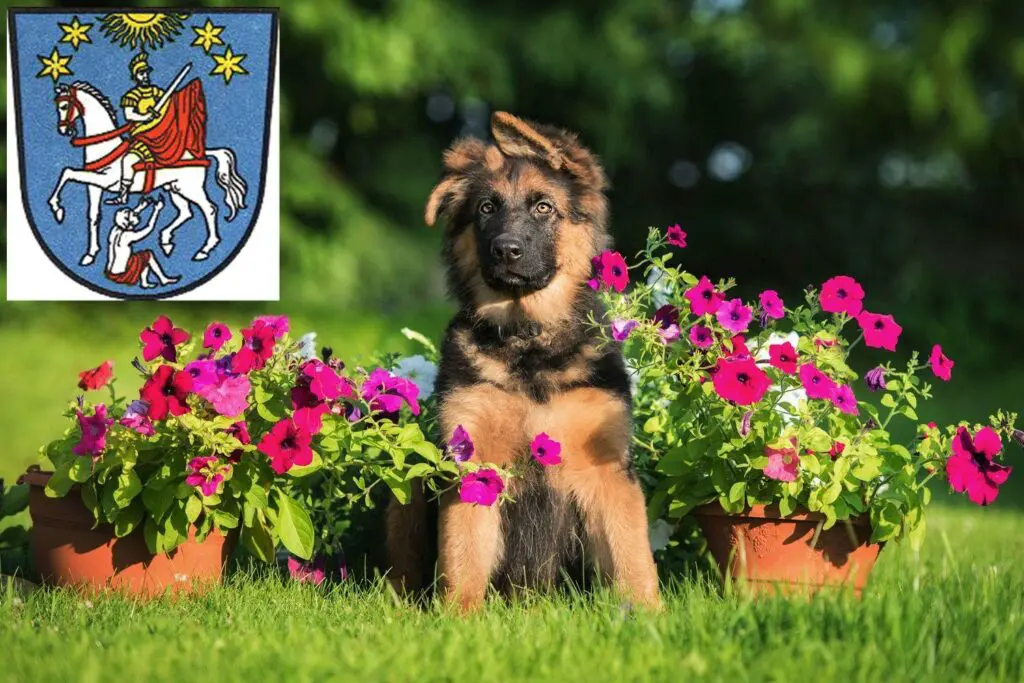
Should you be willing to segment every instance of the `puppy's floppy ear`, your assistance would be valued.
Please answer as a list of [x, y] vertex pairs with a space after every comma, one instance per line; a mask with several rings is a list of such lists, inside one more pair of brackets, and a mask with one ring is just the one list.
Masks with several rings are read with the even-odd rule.
[[563, 156], [553, 141], [537, 130], [535, 126], [506, 112], [493, 113], [491, 120], [491, 131], [497, 145], [507, 157], [537, 158], [546, 162], [555, 170], [561, 169], [563, 164]]
[[448, 175], [435, 186], [428, 199], [425, 210], [425, 221], [428, 226], [433, 226], [441, 215], [451, 215], [453, 211], [465, 198], [465, 191], [468, 185], [468, 180], [460, 176]]

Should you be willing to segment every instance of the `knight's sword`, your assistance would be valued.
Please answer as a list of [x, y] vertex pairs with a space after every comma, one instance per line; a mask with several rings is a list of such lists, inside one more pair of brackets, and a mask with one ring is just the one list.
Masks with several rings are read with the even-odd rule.
[[180, 83], [190, 71], [192, 64], [188, 62], [181, 70], [164, 93], [153, 109], [159, 115]]

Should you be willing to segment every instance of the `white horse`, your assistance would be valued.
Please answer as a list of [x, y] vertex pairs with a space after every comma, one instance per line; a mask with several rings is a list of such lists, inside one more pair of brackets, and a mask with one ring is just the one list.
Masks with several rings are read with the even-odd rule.
[[[119, 149], [123, 152], [122, 134], [118, 132], [116, 112], [108, 99], [90, 83], [78, 81], [70, 85], [62, 84], [56, 88], [55, 102], [58, 116], [58, 133], [71, 137], [73, 145], [84, 147], [84, 163], [82, 168], [65, 167], [48, 203], [58, 223], [64, 222], [64, 209], [60, 202], [60, 194], [67, 182], [86, 184], [88, 199], [89, 248], [79, 263], [84, 266], [92, 264], [100, 250], [99, 233], [100, 211], [103, 191], [118, 192], [122, 171]], [[206, 241], [192, 259], [198, 261], [206, 259], [220, 241], [217, 223], [217, 207], [205, 191], [207, 165], [160, 168], [153, 172], [153, 189], [162, 188], [168, 191], [171, 202], [179, 212], [173, 221], [160, 231], [160, 244], [165, 254], [170, 255], [173, 249], [173, 234], [178, 227], [193, 218], [190, 203], [196, 205], [205, 220], [208, 234]], [[217, 163], [216, 183], [225, 192], [225, 203], [228, 209], [226, 220], [231, 221], [240, 209], [245, 207], [246, 183], [237, 172], [235, 155], [231, 149], [206, 149], [207, 155]], [[131, 192], [143, 192], [146, 172], [135, 172]], [[82, 122], [83, 136], [76, 138], [78, 120]], [[187, 152], [184, 159], [193, 159]]]

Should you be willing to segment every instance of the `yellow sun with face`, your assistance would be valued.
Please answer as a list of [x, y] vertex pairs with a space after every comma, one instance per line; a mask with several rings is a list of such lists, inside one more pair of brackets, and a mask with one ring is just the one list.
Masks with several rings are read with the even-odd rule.
[[141, 47], [158, 48], [171, 41], [183, 30], [185, 20], [190, 15], [182, 13], [165, 13], [161, 12], [141, 13], [118, 12], [106, 14], [99, 18], [102, 32], [113, 42], [121, 46], [128, 46], [133, 49]]

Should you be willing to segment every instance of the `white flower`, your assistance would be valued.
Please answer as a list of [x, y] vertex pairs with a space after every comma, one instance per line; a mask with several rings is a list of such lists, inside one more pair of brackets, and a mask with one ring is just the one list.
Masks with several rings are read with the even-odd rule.
[[652, 552], [655, 552], [668, 546], [670, 540], [675, 530], [675, 527], [663, 519], [658, 519], [649, 525], [649, 541]]
[[393, 375], [412, 381], [419, 388], [419, 399], [427, 399], [433, 394], [437, 373], [437, 366], [428, 360], [422, 355], [418, 354], [399, 360], [393, 371]]
[[316, 340], [317, 332], [309, 332], [302, 336], [297, 343], [297, 354], [304, 360], [311, 360], [317, 357]]
[[647, 285], [653, 287], [653, 302], [656, 308], [660, 308], [668, 303], [672, 293], [672, 289], [663, 271], [653, 266], [647, 278]]

